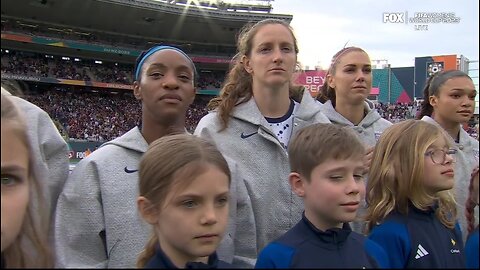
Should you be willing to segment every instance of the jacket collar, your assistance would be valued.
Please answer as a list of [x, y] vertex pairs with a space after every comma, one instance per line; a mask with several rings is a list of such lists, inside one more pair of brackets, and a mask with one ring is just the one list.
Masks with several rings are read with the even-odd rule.
[[[156, 252], [154, 256], [147, 263], [144, 268], [157, 268], [176, 269], [178, 268], [173, 263], [163, 251], [159, 245], [157, 244], [155, 248]], [[203, 269], [218, 268], [218, 264], [219, 260], [215, 251], [208, 259], [208, 263], [196, 262], [187, 262], [185, 266], [186, 269]]]
[[470, 138], [471, 138], [469, 134], [465, 131], [461, 125], [462, 124], [459, 124], [460, 128], [459, 137], [459, 141], [455, 142], [453, 138], [443, 129], [438, 122], [437, 122], [432, 118], [428, 116], [423, 116], [421, 120], [422, 120], [435, 125], [439, 127], [444, 131], [447, 136], [455, 146], [460, 147], [460, 146], [467, 147], [471, 147], [472, 142], [471, 142]]
[[[268, 123], [265, 118], [261, 113], [253, 97], [251, 99], [244, 103], [235, 106], [232, 112], [232, 117], [257, 125], [268, 127]], [[309, 92], [304, 90], [303, 94], [302, 99], [298, 106], [300, 106], [295, 111], [295, 118], [303, 121], [307, 121], [312, 118], [318, 113], [320, 112], [320, 107], [311, 96]]]
[[302, 215], [302, 221], [311, 232], [319, 239], [323, 242], [336, 245], [341, 244], [346, 241], [349, 235], [352, 231], [348, 223], [344, 223], [342, 228], [334, 228], [328, 229], [325, 231], [318, 230], [306, 217], [304, 212]]

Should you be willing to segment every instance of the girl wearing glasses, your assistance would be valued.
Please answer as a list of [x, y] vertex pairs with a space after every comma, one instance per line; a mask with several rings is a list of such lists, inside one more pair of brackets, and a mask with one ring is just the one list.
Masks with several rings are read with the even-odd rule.
[[[461, 125], [468, 122], [473, 115], [475, 107], [475, 101], [476, 91], [472, 79], [464, 72], [457, 70], [450, 70], [438, 72], [427, 80], [424, 90], [424, 99], [419, 117], [422, 120], [440, 126], [447, 133], [452, 141], [453, 148], [457, 150], [457, 161], [455, 165], [455, 186], [454, 193], [457, 204], [457, 212], [460, 217], [466, 216], [464, 206], [467, 200], [470, 175], [475, 167], [478, 166], [479, 148], [479, 143], [464, 130]], [[467, 224], [465, 219], [461, 217], [460, 222], [462, 232], [463, 240], [465, 240], [467, 235]]]
[[463, 243], [458, 223], [456, 222], [457, 212], [453, 196], [450, 191], [454, 184], [454, 167], [456, 152], [452, 147], [451, 142], [441, 128], [424, 121], [412, 120], [407, 120], [391, 126], [382, 134], [376, 146], [369, 174], [366, 193], [367, 209], [367, 228], [369, 232], [369, 238], [383, 247], [388, 255], [392, 268], [461, 268], [465, 266], [463, 250]]

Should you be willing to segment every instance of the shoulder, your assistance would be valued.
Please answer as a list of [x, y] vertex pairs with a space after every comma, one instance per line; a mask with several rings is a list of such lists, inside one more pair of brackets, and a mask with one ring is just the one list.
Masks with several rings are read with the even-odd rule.
[[392, 237], [408, 237], [408, 233], [406, 224], [403, 218], [393, 217], [393, 218], [387, 219], [383, 222], [372, 229], [368, 238], [372, 239], [373, 238], [389, 236]]
[[392, 249], [404, 249], [410, 246], [410, 237], [408, 229], [406, 224], [404, 220], [400, 218], [395, 219], [388, 219], [373, 228], [367, 238], [371, 240], [382, 246], [385, 250]]
[[380, 124], [386, 127], [392, 126], [393, 124], [389, 121], [381, 117], [376, 121]]
[[195, 129], [194, 134], [197, 135], [204, 130], [211, 130], [209, 129], [219, 130], [221, 126], [219, 115], [216, 111], [211, 111], [200, 119]]
[[465, 245], [465, 249], [467, 249], [476, 248], [478, 251], [479, 245], [479, 230], [477, 227], [477, 229], [470, 234], [469, 234]]
[[367, 238], [366, 238], [364, 242], [364, 248], [367, 254], [375, 259], [375, 260], [381, 268], [385, 268], [389, 267], [390, 263], [389, 264], [388, 256], [385, 250], [385, 249], [375, 242]]
[[257, 259], [256, 263], [255, 268], [289, 268], [295, 249], [293, 248], [277, 242], [272, 242], [265, 247], [260, 253]]
[[45, 111], [36, 105], [20, 97], [14, 96], [10, 96], [12, 101], [14, 102], [16, 106], [17, 106], [22, 110], [26, 111], [31, 112], [42, 115], [48, 115]]

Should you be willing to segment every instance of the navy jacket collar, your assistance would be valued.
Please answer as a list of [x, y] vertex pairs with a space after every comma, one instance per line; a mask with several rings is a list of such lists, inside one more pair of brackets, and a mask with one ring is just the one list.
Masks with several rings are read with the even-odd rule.
[[308, 228], [311, 232], [312, 232], [321, 240], [326, 243], [340, 244], [344, 242], [345, 242], [352, 230], [351, 229], [348, 223], [344, 223], [342, 228], [335, 228], [327, 229], [326, 231], [322, 231], [318, 229], [306, 218], [305, 213], [302, 214], [302, 219], [304, 223]]
[[[173, 269], [177, 269], [177, 268], [160, 247], [158, 244], [156, 247], [156, 253], [147, 263], [144, 268], [156, 268]], [[205, 269], [218, 268], [219, 261], [216, 252], [209, 256], [207, 264], [200, 262], [188, 262], [185, 266], [186, 269]]]

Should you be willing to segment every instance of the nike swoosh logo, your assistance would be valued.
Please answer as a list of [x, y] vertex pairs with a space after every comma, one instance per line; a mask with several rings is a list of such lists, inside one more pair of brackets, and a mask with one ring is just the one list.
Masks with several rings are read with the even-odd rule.
[[127, 173], [133, 173], [138, 171], [138, 169], [134, 170], [129, 169], [126, 167], [125, 166], [124, 171]]
[[240, 138], [245, 139], [254, 135], [258, 133], [259, 132], [254, 132], [250, 134], [244, 134], [242, 131], [241, 136], [242, 137]]

